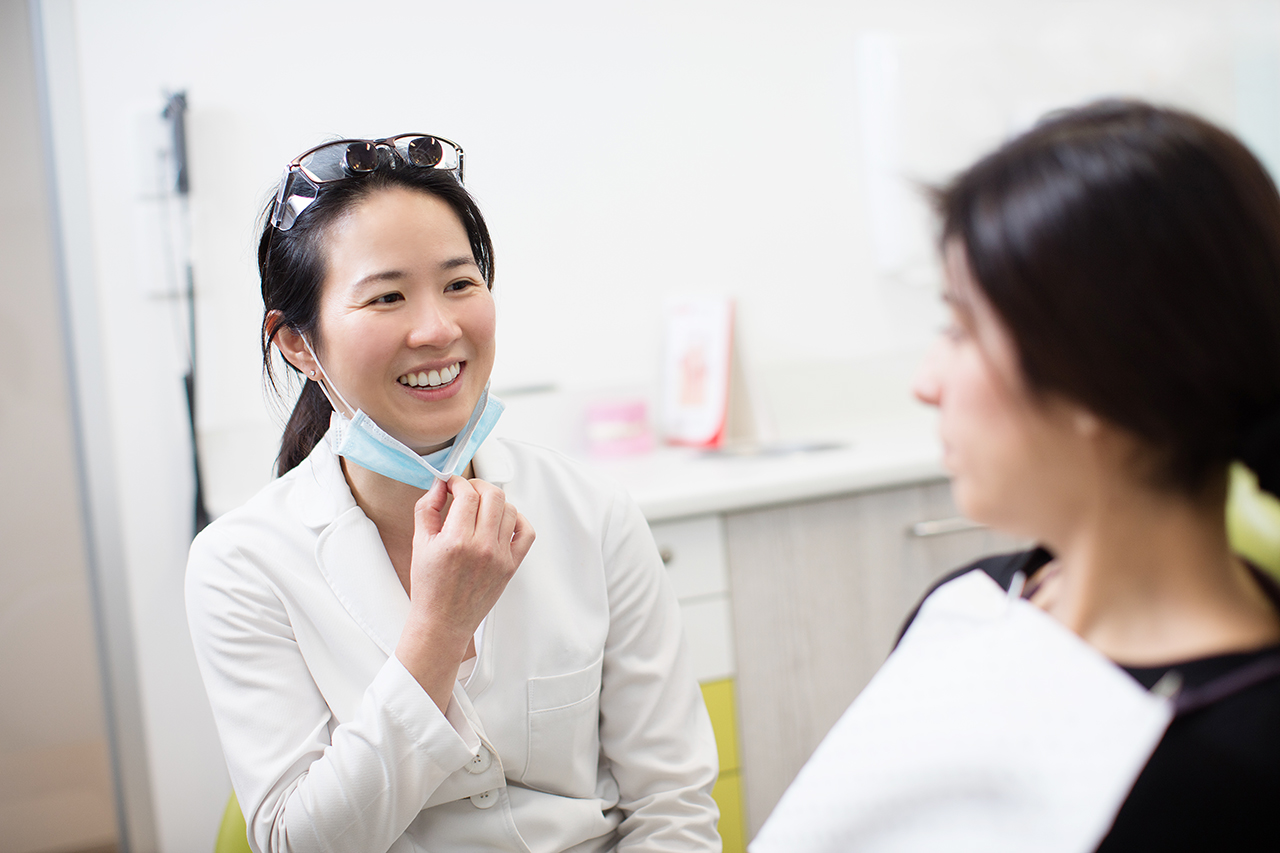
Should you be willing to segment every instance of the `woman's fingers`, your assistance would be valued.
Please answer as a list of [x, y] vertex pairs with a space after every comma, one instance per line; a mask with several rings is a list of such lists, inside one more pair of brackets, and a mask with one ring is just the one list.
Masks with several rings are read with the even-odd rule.
[[[417, 507], [414, 563], [424, 571], [444, 571], [447, 575], [461, 570], [468, 574], [477, 571], [490, 576], [509, 578], [523, 557], [523, 550], [517, 557], [513, 553], [513, 541], [519, 528], [519, 513], [507, 502], [505, 493], [498, 487], [478, 479], [469, 481], [455, 475], [442, 487], [438, 482], [420, 499]], [[446, 497], [453, 498], [445, 514]]]
[[474, 480], [470, 482], [476, 490], [479, 499], [475, 524], [476, 537], [481, 540], [495, 543], [500, 541], [499, 533], [507, 505], [505, 493], [498, 487], [480, 480]]
[[511, 503], [506, 503], [504, 509], [497, 537], [499, 543], [508, 543], [512, 542], [518, 514], [516, 508]]
[[477, 540], [496, 542], [500, 554], [509, 551], [513, 560], [510, 568], [512, 572], [519, 566], [531, 546], [535, 536], [532, 526], [514, 506], [506, 501], [505, 493], [497, 487], [480, 480], [473, 480], [472, 484], [476, 489], [479, 496], [479, 504], [475, 528]]
[[[500, 545], [499, 553], [510, 547], [517, 530], [518, 513], [513, 505], [507, 503], [505, 493], [498, 487], [479, 479], [469, 480], [454, 475], [446, 484], [438, 480], [420, 500], [415, 509], [417, 527], [431, 538], [447, 529], [449, 539], [459, 544], [474, 538], [479, 543], [494, 543]], [[452, 502], [445, 517], [445, 507], [451, 495]]]
[[532, 526], [522, 514], [517, 511], [515, 525], [511, 542], [511, 551], [516, 567], [521, 563], [533, 544], [536, 534]]
[[415, 506], [415, 527], [433, 537], [441, 532], [444, 522], [444, 509], [447, 502], [449, 493], [445, 481], [437, 479], [433, 483], [431, 487], [417, 502]]
[[474, 535], [480, 496], [472, 482], [454, 474], [449, 480], [447, 486], [453, 498], [453, 503], [449, 510], [445, 523], [455, 535], [466, 537]]

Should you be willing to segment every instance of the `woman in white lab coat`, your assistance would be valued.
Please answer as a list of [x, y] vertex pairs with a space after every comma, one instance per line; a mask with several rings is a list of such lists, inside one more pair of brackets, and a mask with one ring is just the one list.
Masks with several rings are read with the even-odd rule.
[[494, 357], [493, 249], [484, 221], [462, 183], [462, 149], [439, 137], [411, 135], [382, 140], [342, 140], [309, 151], [290, 164], [269, 210], [258, 254], [264, 302], [263, 357], [270, 372], [273, 347], [306, 380], [282, 441], [277, 481], [199, 534], [191, 550], [185, 590], [193, 641], [253, 848], [263, 851], [361, 850], [716, 851], [715, 741], [683, 649], [678, 609], [644, 520], [626, 494], [559, 454], [515, 441], [485, 437], [502, 405], [487, 394]]
[[893, 654], [812, 757], [753, 844], [753, 853], [859, 850], [1280, 850], [1280, 586], [1231, 552], [1223, 519], [1230, 462], [1241, 459], [1271, 494], [1280, 494], [1280, 194], [1260, 163], [1231, 135], [1191, 115], [1131, 102], [1105, 102], [1055, 115], [977, 163], [938, 193], [950, 324], [916, 379], [915, 394], [938, 411], [945, 461], [958, 507], [970, 518], [1038, 544], [1030, 551], [985, 559], [946, 578], [924, 601]]

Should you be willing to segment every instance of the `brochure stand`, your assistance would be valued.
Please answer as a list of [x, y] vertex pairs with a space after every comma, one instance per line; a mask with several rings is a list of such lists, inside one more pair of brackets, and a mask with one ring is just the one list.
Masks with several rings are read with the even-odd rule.
[[664, 311], [664, 338], [661, 392], [661, 432], [667, 443], [712, 449], [733, 445], [753, 444], [760, 440], [759, 417], [752, 407], [745, 368], [738, 354], [734, 334], [734, 304], [730, 298], [702, 296], [669, 301]]
[[673, 444], [710, 448], [719, 447], [724, 440], [728, 409], [733, 331], [733, 302], [728, 298], [694, 297], [669, 301], [665, 307], [662, 383], [661, 430], [666, 441]]

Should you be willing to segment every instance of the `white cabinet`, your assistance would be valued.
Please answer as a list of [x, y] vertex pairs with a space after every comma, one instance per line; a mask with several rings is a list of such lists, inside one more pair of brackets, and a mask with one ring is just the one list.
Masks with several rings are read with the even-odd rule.
[[743, 812], [734, 682], [735, 660], [723, 515], [703, 515], [651, 524], [651, 528], [682, 611], [686, 641], [696, 678], [700, 683], [715, 734], [721, 772], [712, 793], [721, 811], [719, 827], [725, 853], [744, 853], [746, 840]]
[[728, 588], [728, 574], [725, 553], [723, 517], [719, 515], [710, 514], [651, 524], [650, 528], [658, 547], [677, 597], [681, 601], [724, 594]]
[[668, 575], [682, 610], [687, 642], [697, 680], [702, 683], [731, 677], [735, 671], [723, 516], [706, 515], [650, 525], [668, 571]]

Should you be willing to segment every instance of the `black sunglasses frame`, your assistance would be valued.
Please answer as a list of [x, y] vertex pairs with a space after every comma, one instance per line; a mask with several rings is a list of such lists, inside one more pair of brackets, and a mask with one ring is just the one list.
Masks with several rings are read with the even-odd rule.
[[[456, 156], [456, 165], [443, 170], [451, 172], [459, 184], [463, 184], [464, 152], [460, 145], [443, 137], [430, 134], [408, 133], [380, 139], [343, 139], [326, 142], [305, 151], [288, 164], [278, 187], [269, 223], [277, 230], [288, 231], [298, 216], [313, 201], [324, 184], [372, 173], [380, 168], [436, 168], [444, 157], [443, 145], [449, 146]], [[312, 154], [331, 148], [342, 149], [341, 166], [343, 173], [327, 177], [317, 174], [304, 163]], [[414, 144], [422, 140], [429, 140], [424, 156], [416, 157], [419, 146]], [[397, 143], [409, 140], [402, 155]]]

